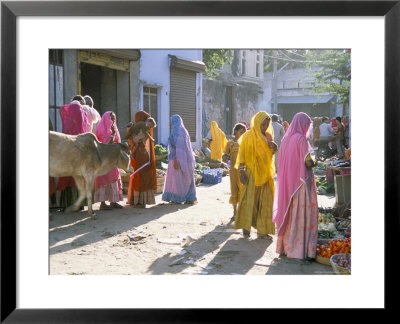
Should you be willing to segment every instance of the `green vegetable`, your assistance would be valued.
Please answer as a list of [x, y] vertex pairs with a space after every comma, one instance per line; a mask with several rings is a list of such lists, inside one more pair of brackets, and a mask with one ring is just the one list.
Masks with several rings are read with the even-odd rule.
[[158, 144], [157, 143], [154, 147], [156, 156], [157, 155], [161, 155], [169, 153], [168, 152], [168, 150], [162, 146]]

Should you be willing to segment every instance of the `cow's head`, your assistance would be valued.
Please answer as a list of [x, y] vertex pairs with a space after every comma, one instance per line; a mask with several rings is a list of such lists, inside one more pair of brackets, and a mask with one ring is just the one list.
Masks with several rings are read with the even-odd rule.
[[134, 171], [131, 166], [130, 161], [130, 148], [128, 144], [126, 143], [119, 143], [120, 147], [120, 152], [118, 160], [118, 166], [121, 170], [122, 169], [127, 172], [132, 172]]

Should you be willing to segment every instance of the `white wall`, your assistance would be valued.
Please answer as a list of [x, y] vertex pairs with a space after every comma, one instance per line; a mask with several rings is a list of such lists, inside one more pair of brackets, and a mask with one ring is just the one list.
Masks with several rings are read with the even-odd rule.
[[[141, 50], [140, 69], [141, 94], [140, 105], [143, 106], [143, 93], [142, 95], [143, 84], [152, 84], [159, 85], [158, 97], [159, 101], [158, 119], [157, 123], [159, 138], [159, 142], [165, 145], [167, 144], [170, 131], [170, 122], [169, 118], [170, 112], [169, 102], [170, 80], [169, 60], [168, 55], [174, 55], [183, 58], [196, 61], [202, 61], [202, 50], [166, 50]], [[197, 105], [196, 109], [197, 113], [196, 130], [196, 142], [192, 143], [193, 147], [196, 148], [200, 147], [201, 143], [201, 129], [202, 125], [201, 121], [202, 111], [202, 101], [201, 97], [202, 89], [202, 73], [197, 73], [196, 81], [197, 97], [196, 101]]]

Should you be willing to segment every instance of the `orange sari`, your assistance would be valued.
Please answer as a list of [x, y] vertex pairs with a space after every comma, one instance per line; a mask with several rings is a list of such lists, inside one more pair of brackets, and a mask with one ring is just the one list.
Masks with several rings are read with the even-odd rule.
[[[128, 140], [131, 145], [131, 153], [136, 145], [137, 148], [134, 154], [134, 159], [131, 159], [131, 165], [135, 171], [142, 167], [139, 171], [134, 174], [131, 174], [129, 184], [128, 195], [127, 199], [129, 204], [136, 205], [136, 198], [134, 200], [135, 192], [139, 193], [146, 192], [157, 189], [155, 156], [154, 143], [149, 140], [147, 140], [146, 144], [140, 143], [134, 145], [131, 139]], [[144, 121], [151, 116], [146, 111], [138, 111], [135, 115], [135, 122]], [[153, 138], [153, 129], [150, 129], [150, 134]], [[143, 165], [149, 162], [146, 166]]]

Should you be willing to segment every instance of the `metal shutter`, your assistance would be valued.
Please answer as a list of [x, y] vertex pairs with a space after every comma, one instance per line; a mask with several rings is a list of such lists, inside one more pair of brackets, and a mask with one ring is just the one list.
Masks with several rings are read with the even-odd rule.
[[170, 73], [170, 116], [177, 114], [181, 116], [185, 127], [188, 131], [192, 142], [196, 142], [196, 73], [192, 71], [171, 68]]

